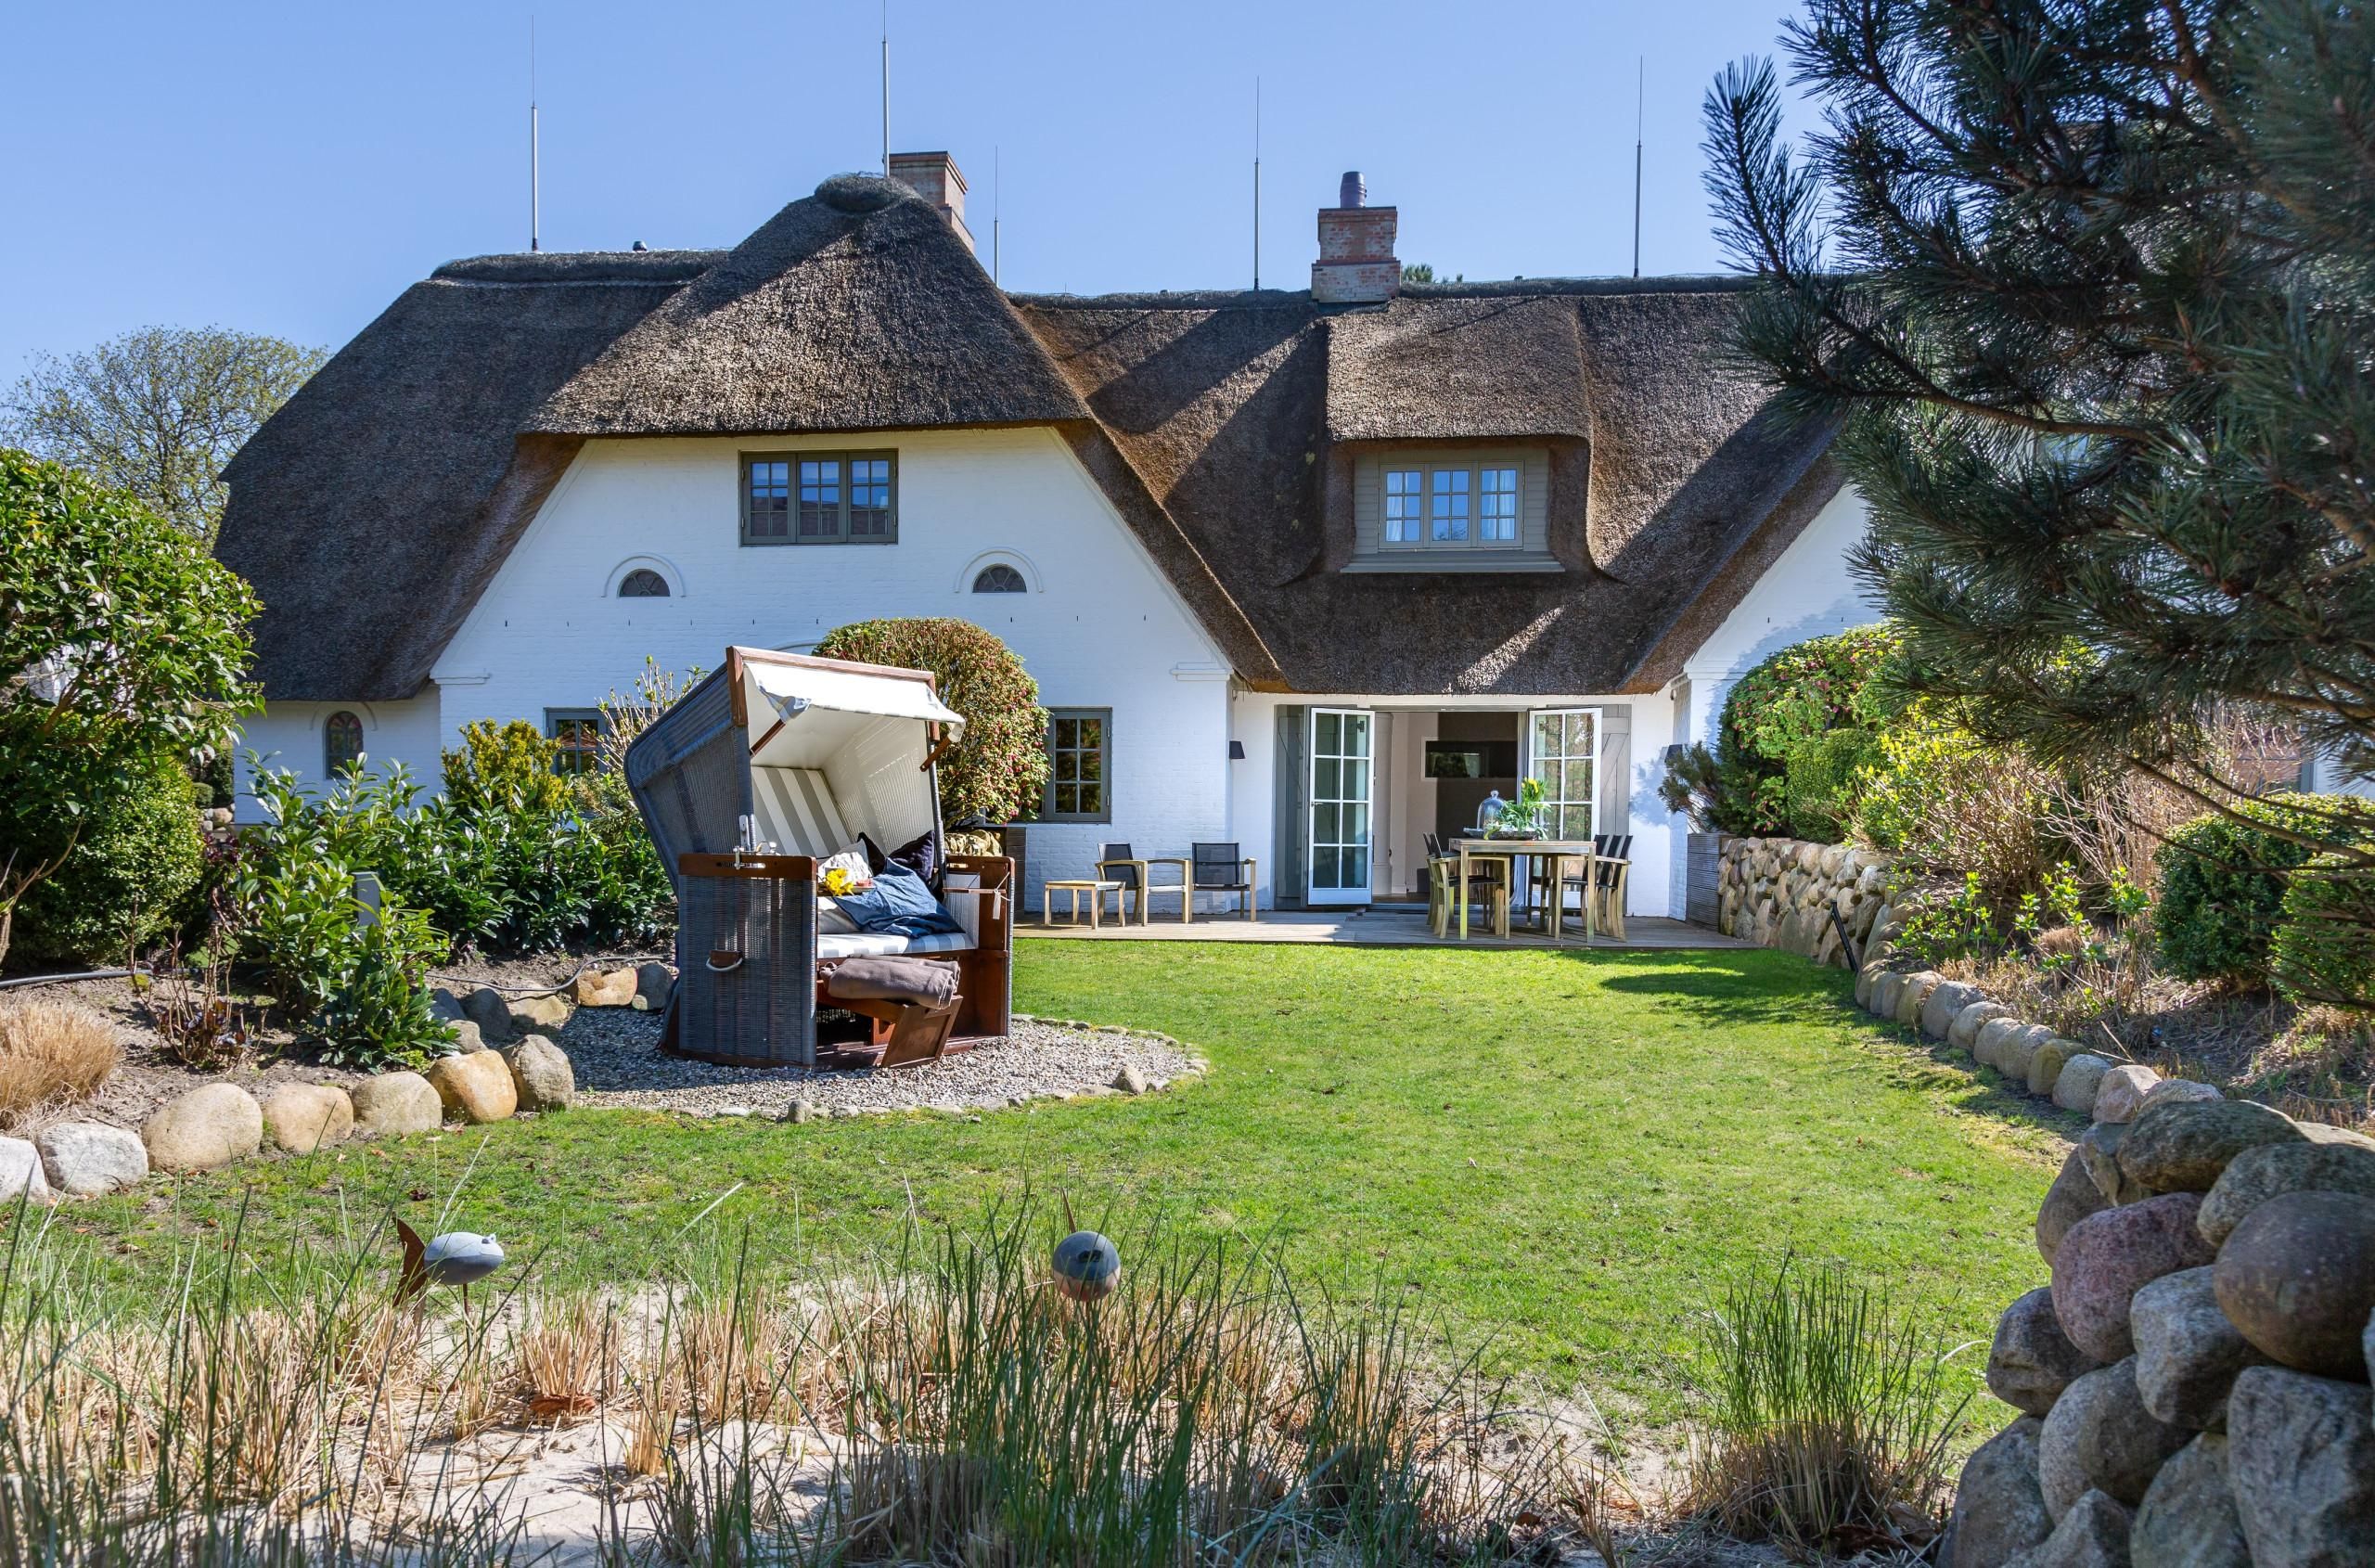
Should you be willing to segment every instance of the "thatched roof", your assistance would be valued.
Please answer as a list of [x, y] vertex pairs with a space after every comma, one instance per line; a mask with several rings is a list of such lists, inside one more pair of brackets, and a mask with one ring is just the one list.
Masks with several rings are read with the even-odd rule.
[[934, 209], [890, 182], [843, 175], [783, 210], [629, 332], [555, 394], [526, 427], [539, 432], [587, 436], [864, 431], [1046, 423], [1084, 418], [1086, 413], [968, 248]]
[[[1560, 280], [1416, 289], [1382, 311], [1335, 313], [1299, 294], [1022, 298], [1018, 302], [1123, 452], [1252, 623], [1287, 688], [1306, 692], [1553, 694], [1655, 689], [1755, 580], [1723, 569], [1753, 544], [1768, 564], [1840, 482], [1819, 457], [1829, 432], [1788, 429], [1765, 411], [1763, 389], [1723, 366], [1717, 346], [1740, 302], [1736, 279]], [[1537, 440], [1551, 448], [1550, 549], [1567, 570], [1538, 574], [1342, 573], [1352, 550], [1351, 456], [1364, 442], [1508, 438]]]
[[[1420, 287], [1384, 309], [1333, 310], [1299, 292], [1006, 297], [933, 210], [901, 185], [837, 175], [731, 251], [492, 256], [441, 266], [342, 350], [236, 459], [220, 554], [261, 592], [256, 669], [269, 698], [366, 700], [411, 696], [584, 440], [594, 436], [790, 433], [1033, 424], [1055, 427], [1247, 680], [1265, 688], [1380, 693], [1649, 690], [1669, 677], [1837, 485], [1818, 432], [1789, 431], [1761, 413], [1764, 395], [1714, 352], [1739, 300], [1727, 279]], [[1537, 441], [1551, 450], [1550, 550], [1567, 570], [1534, 575], [1349, 574], [1351, 456], [1367, 443], [1504, 440]]]

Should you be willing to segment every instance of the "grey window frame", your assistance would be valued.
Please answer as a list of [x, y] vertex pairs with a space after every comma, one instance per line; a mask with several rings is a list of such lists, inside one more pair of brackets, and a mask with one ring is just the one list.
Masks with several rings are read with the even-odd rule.
[[[994, 561], [981, 567], [974, 574], [968, 591], [972, 594], [1026, 594], [1031, 590], [1028, 579], [1020, 569], [1008, 562]], [[1014, 585], [1010, 587], [985, 588], [982, 586], [982, 581], [1003, 572], [1011, 578]]]
[[[789, 546], [891, 545], [898, 542], [899, 468], [897, 449], [841, 449], [750, 450], [738, 453], [737, 483], [739, 545], [747, 548]], [[832, 459], [842, 464], [837, 533], [802, 539], [799, 534], [799, 462]], [[889, 479], [888, 527], [882, 533], [853, 538], [850, 534], [851, 497], [850, 465], [855, 461], [887, 460]], [[751, 465], [761, 462], [781, 462], [788, 465], [787, 536], [779, 538], [752, 536]]]
[[[1045, 742], [1050, 764], [1047, 780], [1044, 788], [1038, 820], [1051, 823], [1108, 824], [1111, 823], [1114, 788], [1113, 759], [1112, 709], [1109, 707], [1052, 707], [1047, 710], [1048, 718]], [[1056, 745], [1057, 725], [1060, 719], [1098, 721], [1100, 737], [1096, 751], [1099, 758], [1100, 809], [1096, 812], [1059, 812], [1055, 807], [1058, 750]], [[1068, 748], [1074, 752], [1085, 752], [1086, 748]]]
[[[341, 777], [346, 767], [367, 754], [367, 738], [368, 728], [358, 711], [351, 708], [339, 708], [325, 716], [323, 722], [323, 778], [333, 779]], [[331, 727], [341, 718], [353, 721], [356, 741], [355, 757], [343, 764], [333, 764], [330, 757]]]
[[[1380, 553], [1452, 554], [1522, 549], [1524, 540], [1524, 496], [1527, 482], [1523, 461], [1470, 459], [1463, 461], [1445, 456], [1385, 457], [1380, 459], [1377, 481], [1378, 547]], [[1466, 537], [1457, 539], [1432, 538], [1435, 475], [1440, 472], [1466, 472]], [[1483, 538], [1485, 472], [1506, 472], [1512, 474], [1512, 535], [1505, 540]], [[1408, 521], [1418, 526], [1419, 537], [1408, 541], [1388, 538], [1387, 497], [1391, 490], [1390, 474], [1418, 473], [1419, 485], [1410, 495], [1419, 509]]]
[[[599, 770], [598, 737], [608, 727], [605, 718], [599, 707], [548, 707], [545, 709], [545, 736], [548, 740], [561, 741], [558, 726], [563, 723], [586, 723], [593, 726], [597, 743], [585, 746], [565, 744], [555, 759], [555, 772], [572, 777], [581, 777]], [[571, 765], [563, 760], [571, 757], [584, 757], [584, 765]]]
[[[614, 597], [621, 598], [673, 598], [673, 585], [665, 574], [650, 567], [635, 567], [621, 575]], [[636, 594], [628, 592], [628, 585], [646, 577], [660, 585], [656, 594]]]

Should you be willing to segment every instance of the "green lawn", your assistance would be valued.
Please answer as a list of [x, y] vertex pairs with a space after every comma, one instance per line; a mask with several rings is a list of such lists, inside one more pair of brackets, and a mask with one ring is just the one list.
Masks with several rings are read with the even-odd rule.
[[2029, 1237], [2035, 1208], [2075, 1121], [1984, 1086], [1851, 1009], [1845, 976], [1775, 952], [1585, 953], [1025, 941], [1018, 950], [1018, 1006], [1028, 1011], [1156, 1028], [1202, 1049], [1213, 1067], [1207, 1079], [1138, 1100], [1101, 1099], [961, 1118], [924, 1115], [799, 1126], [605, 1110], [471, 1132], [250, 1165], [183, 1183], [174, 1200], [114, 1199], [71, 1210], [111, 1269], [156, 1279], [178, 1242], [221, 1237], [250, 1189], [247, 1244], [266, 1250], [394, 1205], [426, 1222], [476, 1152], [455, 1223], [494, 1232], [555, 1281], [634, 1279], [715, 1196], [742, 1182], [718, 1216], [764, 1248], [841, 1252], [879, 1242], [906, 1210], [953, 1219], [1027, 1185], [1128, 1228], [1155, 1215], [1177, 1231], [1276, 1237], [1302, 1275], [1332, 1285], [1413, 1291], [1503, 1364], [1640, 1400], [1653, 1416], [1671, 1415], [1689, 1317], [1732, 1269], [1788, 1253], [1845, 1260], [1945, 1308], [1947, 1332], [1983, 1341], [1996, 1311], [2047, 1277]]

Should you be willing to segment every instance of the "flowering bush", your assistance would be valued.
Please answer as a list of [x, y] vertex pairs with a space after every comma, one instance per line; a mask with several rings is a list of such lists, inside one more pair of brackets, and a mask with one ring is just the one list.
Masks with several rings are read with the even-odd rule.
[[940, 699], [968, 721], [963, 739], [939, 765], [938, 778], [944, 817], [952, 824], [977, 815], [993, 822], [1008, 822], [1036, 812], [1048, 777], [1046, 711], [1039, 705], [1038, 688], [1018, 657], [996, 635], [953, 617], [871, 620], [837, 628], [818, 644], [817, 655], [931, 672]]
[[1714, 752], [1692, 747], [1662, 791], [1669, 804], [1704, 818], [1709, 826], [1727, 832], [1836, 839], [1852, 814], [1854, 790], [1873, 733], [1891, 719], [1897, 700], [1886, 673], [1899, 655], [1902, 634], [1885, 623], [1808, 640], [1775, 653], [1740, 678], [1727, 695], [1717, 727]]

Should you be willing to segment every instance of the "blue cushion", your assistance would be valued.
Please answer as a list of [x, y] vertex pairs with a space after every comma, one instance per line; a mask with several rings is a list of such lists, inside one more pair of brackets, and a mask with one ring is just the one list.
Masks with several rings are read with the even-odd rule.
[[869, 889], [838, 896], [836, 902], [862, 931], [916, 937], [957, 932], [962, 929], [931, 893], [921, 879], [904, 867], [887, 866], [879, 872]]

